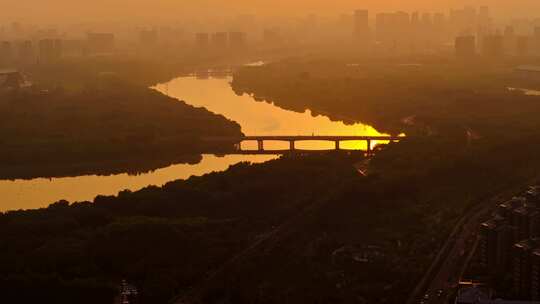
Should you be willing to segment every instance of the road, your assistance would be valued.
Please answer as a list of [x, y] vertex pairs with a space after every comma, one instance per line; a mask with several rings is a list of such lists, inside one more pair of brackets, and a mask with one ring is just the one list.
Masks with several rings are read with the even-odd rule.
[[[423, 302], [431, 304], [438, 304], [449, 303], [449, 297], [452, 293], [451, 291], [456, 288], [466, 268], [467, 263], [474, 252], [474, 249], [478, 240], [478, 233], [480, 225], [485, 217], [491, 211], [491, 206], [483, 208], [471, 216], [462, 227], [460, 233], [453, 238], [453, 245], [444, 261], [443, 261], [434, 278], [425, 292], [430, 297]], [[419, 298], [418, 303], [423, 301]]]
[[450, 297], [457, 286], [470, 261], [479, 242], [479, 228], [481, 224], [494, 208], [499, 204], [510, 198], [524, 189], [521, 185], [518, 190], [515, 188], [508, 190], [479, 203], [477, 207], [472, 209], [462, 217], [462, 219], [458, 222], [446, 243], [439, 253], [432, 265], [407, 302], [409, 304], [421, 303], [428, 304], [445, 304], [450, 303]]

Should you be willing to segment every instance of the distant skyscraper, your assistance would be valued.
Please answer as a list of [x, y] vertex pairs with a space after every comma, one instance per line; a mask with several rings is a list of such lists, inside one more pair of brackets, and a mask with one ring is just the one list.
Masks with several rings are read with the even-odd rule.
[[58, 39], [44, 39], [39, 41], [39, 59], [40, 63], [48, 63], [53, 62], [59, 60], [62, 56], [63, 51], [62, 48], [62, 41]]
[[490, 57], [495, 57], [504, 55], [504, 37], [501, 35], [494, 34], [496, 35], [489, 35], [484, 37], [482, 51], [483, 55]]
[[217, 32], [213, 34], [212, 35], [212, 43], [213, 47], [222, 48], [223, 48], [227, 47], [228, 43], [228, 33], [224, 32]]
[[533, 260], [534, 252], [538, 249], [540, 244], [538, 239], [529, 239], [515, 244], [513, 250], [513, 267], [512, 271], [513, 287], [513, 292], [521, 299], [530, 300], [534, 294], [531, 291], [534, 267], [533, 266]]
[[242, 48], [246, 46], [247, 44], [247, 37], [246, 33], [242, 32], [229, 32], [229, 43], [232, 48]]
[[[393, 50], [401, 49], [405, 46], [409, 46], [413, 40], [411, 33], [413, 33], [414, 29], [411, 25], [411, 16], [405, 12], [397, 12], [393, 13], [381, 13], [376, 15], [376, 32], [377, 40]], [[423, 25], [420, 22], [418, 30], [422, 30]]]
[[114, 52], [115, 44], [115, 38], [114, 34], [110, 33], [87, 33], [87, 45], [89, 53], [94, 54], [109, 54]]
[[470, 58], [476, 55], [476, 39], [475, 37], [471, 35], [472, 36], [460, 36], [455, 39], [455, 48], [456, 56], [462, 58]]
[[8, 41], [2, 41], [4, 42], [0, 42], [0, 63], [6, 64], [11, 62], [13, 59], [13, 50], [12, 43]]
[[450, 22], [454, 33], [461, 34], [473, 34], [476, 28], [477, 14], [476, 10], [471, 7], [465, 7], [464, 9], [452, 10], [450, 14]]
[[28, 40], [20, 43], [19, 46], [18, 55], [20, 62], [25, 63], [30, 63], [34, 61], [35, 57], [32, 41]]
[[516, 37], [516, 51], [518, 55], [522, 56], [526, 56], [530, 54], [531, 50], [530, 38], [529, 37], [524, 35], [521, 35]]
[[273, 45], [278, 43], [281, 42], [281, 37], [279, 29], [265, 29], [263, 32], [263, 42], [268, 45]]
[[156, 30], [141, 30], [139, 33], [139, 39], [142, 46], [145, 47], [156, 45], [158, 41], [158, 35]]
[[369, 17], [369, 11], [367, 10], [356, 10], [354, 14], [354, 34], [357, 39], [361, 42], [368, 42], [370, 38]]
[[540, 40], [540, 26], [538, 26], [534, 28], [534, 37], [536, 40]]
[[195, 43], [198, 48], [207, 48], [209, 45], [210, 38], [208, 33], [196, 33], [195, 36]]
[[411, 14], [411, 25], [414, 27], [418, 27], [420, 24], [420, 13], [416, 11]]
[[489, 28], [491, 21], [489, 7], [485, 6], [480, 7], [477, 21], [479, 26]]
[[540, 249], [538, 249], [533, 252], [532, 258], [531, 281], [531, 300], [536, 301], [540, 301]]

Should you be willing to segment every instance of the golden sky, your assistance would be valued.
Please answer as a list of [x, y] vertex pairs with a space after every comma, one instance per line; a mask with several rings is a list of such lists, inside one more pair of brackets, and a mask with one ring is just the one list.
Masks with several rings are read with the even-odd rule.
[[199, 14], [204, 15], [216, 15], [246, 13], [263, 15], [311, 13], [320, 14], [331, 14], [347, 12], [357, 8], [368, 8], [374, 12], [388, 10], [434, 10], [446, 12], [450, 7], [460, 7], [466, 5], [478, 6], [487, 4], [491, 6], [496, 15], [509, 14], [516, 16], [532, 17], [536, 11], [540, 17], [540, 0], [390, 0], [25, 0], [24, 0], [0, 0], [2, 8], [0, 12], [0, 21], [10, 18], [20, 18], [51, 22], [58, 21], [89, 21], [97, 19], [107, 20], [122, 19], [140, 19], [181, 18], [187, 15]]

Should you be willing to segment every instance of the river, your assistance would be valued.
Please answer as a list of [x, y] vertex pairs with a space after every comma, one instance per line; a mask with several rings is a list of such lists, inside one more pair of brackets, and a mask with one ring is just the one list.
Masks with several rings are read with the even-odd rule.
[[[210, 111], [224, 116], [239, 123], [242, 127], [242, 131], [248, 135], [382, 135], [373, 128], [362, 124], [346, 125], [341, 122], [333, 122], [325, 116], [313, 117], [310, 112], [300, 113], [284, 110], [269, 103], [255, 101], [253, 97], [248, 95], [239, 96], [234, 93], [230, 86], [231, 77], [213, 78], [200, 78], [191, 76], [177, 78], [165, 84], [157, 85], [154, 89], [197, 107], [204, 107]], [[257, 163], [264, 162], [275, 158], [278, 156], [244, 155], [230, 155], [223, 157], [204, 155], [202, 161], [197, 165], [177, 164], [148, 173], [137, 175], [120, 174], [107, 176], [88, 175], [75, 177], [45, 179], [41, 178], [29, 180], [0, 181], [0, 194], [2, 198], [0, 205], [0, 211], [42, 208], [58, 200], [79, 201], [92, 200], [98, 195], [116, 195], [119, 191], [128, 190], [136, 191], [150, 185], [160, 186], [170, 181], [198, 176], [215, 171], [225, 171], [229, 166], [242, 161]], [[298, 149], [327, 149], [333, 147], [333, 143], [315, 142], [297, 143]], [[342, 144], [344, 149], [365, 149], [365, 143], [350, 142]], [[287, 147], [289, 143], [271, 143], [269, 147], [278, 149]], [[256, 143], [245, 143], [244, 148], [250, 149]]]

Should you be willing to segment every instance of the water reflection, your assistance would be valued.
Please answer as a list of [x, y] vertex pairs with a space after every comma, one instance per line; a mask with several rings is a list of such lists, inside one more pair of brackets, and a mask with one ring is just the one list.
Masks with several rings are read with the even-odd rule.
[[202, 161], [197, 165], [180, 164], [157, 170], [148, 174], [134, 175], [122, 174], [107, 176], [94, 176], [96, 175], [49, 179], [41, 178], [30, 180], [0, 181], [0, 191], [2, 198], [0, 205], [0, 211], [19, 209], [31, 209], [44, 207], [53, 202], [63, 199], [70, 201], [78, 201], [91, 200], [100, 194], [105, 195], [116, 195], [119, 191], [127, 189], [134, 191], [150, 185], [162, 185], [170, 181], [187, 178], [194, 175], [198, 176], [214, 171], [224, 171], [231, 165], [248, 160], [255, 163], [265, 162], [277, 156], [251, 156], [231, 155], [224, 157], [218, 157], [210, 155], [203, 155]]
[[511, 91], [517, 91], [521, 92], [526, 95], [529, 96], [540, 96], [540, 91], [536, 90], [527, 89], [521, 88], [513, 88], [511, 87], [507, 89]]
[[[196, 76], [178, 78], [166, 84], [156, 86], [156, 90], [185, 101], [194, 106], [204, 107], [239, 123], [244, 133], [248, 135], [369, 135], [375, 136], [382, 135], [373, 128], [362, 124], [346, 125], [340, 122], [332, 122], [329, 118], [322, 116], [313, 117], [310, 111], [300, 113], [284, 110], [269, 103], [256, 101], [249, 95], [237, 96], [230, 86], [230, 75], [217, 80], [210, 72], [207, 78], [198, 80]], [[123, 189], [138, 190], [149, 185], [162, 185], [169, 181], [187, 178], [194, 175], [202, 175], [209, 172], [226, 170], [230, 165], [243, 161], [262, 162], [278, 157], [270, 155], [231, 155], [220, 158], [215, 156], [205, 155], [200, 163], [194, 165], [184, 164], [174, 165], [148, 173], [139, 175], [118, 174], [109, 176], [96, 176], [92, 175], [64, 178], [0, 181], [0, 192], [2, 199], [0, 211], [19, 209], [30, 209], [44, 207], [53, 202], [63, 199], [70, 201], [92, 200], [97, 195], [114, 195]], [[334, 142], [305, 141], [296, 143], [297, 150], [312, 149], [317, 150], [334, 148]], [[342, 142], [341, 149], [366, 149], [366, 142]], [[288, 149], [288, 142], [265, 143], [266, 148], [277, 150]], [[247, 142], [242, 145], [253, 144]], [[224, 77], [219, 73], [219, 77]]]
[[[236, 95], [230, 86], [231, 76], [224, 79], [209, 78], [205, 79], [198, 79], [194, 77], [180, 77], [166, 84], [158, 85], [155, 89], [168, 95], [186, 101], [192, 105], [205, 108], [215, 113], [220, 114], [239, 123], [242, 127], [242, 131], [247, 135], [330, 135], [334, 136], [349, 135], [382, 136], [377, 130], [370, 126], [358, 123], [353, 125], [347, 125], [342, 122], [335, 122], [324, 116], [313, 116], [310, 109], [303, 113], [299, 113], [282, 109], [270, 103], [256, 101], [252, 96], [245, 94], [241, 96]], [[298, 149], [321, 150], [332, 149], [335, 144], [331, 142], [306, 141], [297, 143]], [[366, 150], [366, 143], [351, 141], [340, 144], [343, 149]], [[279, 150], [286, 147], [288, 143], [265, 142], [265, 148]], [[257, 142], [244, 142], [242, 148], [251, 149], [256, 149]]]

